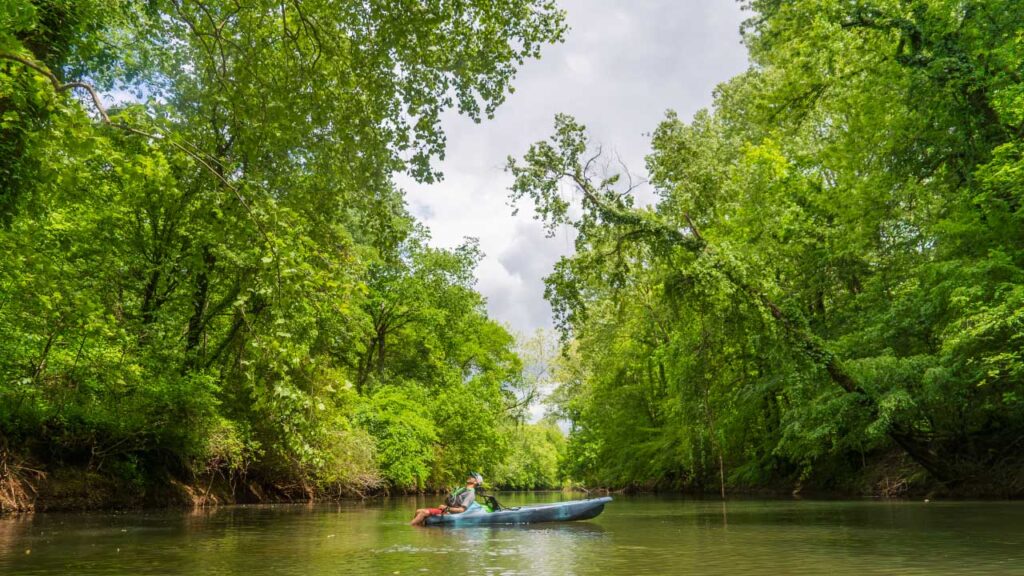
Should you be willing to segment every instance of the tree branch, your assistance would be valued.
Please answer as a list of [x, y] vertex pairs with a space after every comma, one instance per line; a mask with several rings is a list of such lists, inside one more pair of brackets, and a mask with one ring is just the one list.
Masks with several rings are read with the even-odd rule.
[[[254, 212], [240, 192], [223, 174], [212, 166], [210, 161], [220, 163], [207, 154], [194, 151], [171, 139], [168, 135], [160, 133], [151, 133], [130, 126], [122, 122], [116, 123], [112, 122], [107, 113], [97, 92], [93, 86], [87, 83], [78, 81], [63, 83], [45, 66], [28, 58], [5, 52], [0, 52], [0, 60], [7, 60], [17, 62], [37, 72], [50, 80], [56, 92], [63, 92], [73, 88], [80, 88], [86, 90], [90, 95], [103, 123], [127, 132], [166, 142], [195, 160], [206, 170], [215, 176], [235, 197], [245, 210], [248, 216], [254, 223], [280, 267], [278, 254], [261, 222], [256, 218]], [[280, 270], [278, 269], [278, 283], [280, 283]]]
[[[732, 270], [718, 262], [714, 266], [719, 269], [726, 279], [760, 306], [767, 310], [775, 321], [797, 342], [803, 353], [825, 369], [831, 381], [847, 393], [856, 395], [864, 406], [870, 410], [873, 417], [877, 417], [880, 410], [877, 399], [873, 398], [844, 367], [841, 359], [824, 345], [817, 336], [810, 332], [797, 320], [792, 318], [761, 289], [747, 282]], [[574, 182], [593, 207], [604, 220], [612, 224], [633, 224], [682, 248], [697, 256], [714, 254], [712, 250], [688, 213], [684, 214], [690, 233], [685, 234], [673, 225], [623, 206], [615, 207], [603, 201], [593, 183], [588, 180], [584, 171], [577, 167], [575, 171], [562, 174]], [[926, 444], [907, 431], [890, 426], [887, 431], [888, 436], [914, 460], [941, 481], [948, 481], [954, 478], [949, 468], [939, 461]]]
[[98, 112], [104, 123], [111, 124], [110, 119], [95, 88], [87, 83], [76, 81], [66, 83], [62, 83], [59, 78], [43, 65], [21, 56], [4, 52], [0, 52], [0, 59], [17, 62], [29, 68], [34, 70], [50, 80], [56, 92], [63, 92], [75, 88], [85, 89], [89, 94]]

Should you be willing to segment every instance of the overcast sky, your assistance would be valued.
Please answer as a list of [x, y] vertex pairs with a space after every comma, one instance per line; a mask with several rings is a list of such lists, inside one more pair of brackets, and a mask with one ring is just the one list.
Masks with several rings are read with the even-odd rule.
[[509, 177], [502, 170], [508, 155], [522, 156], [530, 144], [551, 134], [555, 113], [569, 113], [588, 127], [592, 140], [618, 152], [632, 172], [643, 175], [643, 158], [649, 151], [649, 135], [670, 108], [688, 120], [696, 110], [710, 106], [713, 87], [747, 68], [747, 56], [739, 36], [739, 24], [750, 13], [741, 11], [734, 0], [560, 0], [560, 5], [567, 10], [570, 28], [565, 43], [547, 47], [541, 60], [527, 62], [513, 83], [515, 90], [492, 120], [476, 124], [454, 113], [443, 120], [448, 138], [447, 158], [440, 166], [446, 177], [440, 184], [422, 185], [400, 177], [411, 211], [431, 229], [434, 245], [452, 248], [468, 236], [478, 238], [486, 256], [477, 271], [478, 289], [487, 299], [490, 316], [523, 334], [551, 326], [550, 308], [543, 298], [543, 280], [559, 257], [571, 251], [571, 237], [566, 230], [549, 239], [527, 208], [514, 217], [508, 202]]

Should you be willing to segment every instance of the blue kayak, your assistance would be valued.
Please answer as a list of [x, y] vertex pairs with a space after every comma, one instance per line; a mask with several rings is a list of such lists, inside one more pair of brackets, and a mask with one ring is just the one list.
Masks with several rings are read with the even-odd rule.
[[435, 526], [451, 526], [455, 527], [502, 524], [518, 524], [583, 520], [594, 518], [602, 512], [605, 504], [613, 500], [610, 496], [590, 499], [519, 507], [490, 512], [475, 503], [465, 512], [457, 514], [448, 514], [427, 517], [424, 525]]

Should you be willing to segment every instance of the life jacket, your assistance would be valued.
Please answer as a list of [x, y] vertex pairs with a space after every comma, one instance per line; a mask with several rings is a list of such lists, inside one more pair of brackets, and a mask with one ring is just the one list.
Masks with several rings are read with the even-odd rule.
[[449, 495], [446, 499], [446, 506], [454, 506], [457, 498], [464, 493], [468, 492], [473, 491], [464, 487], [460, 487]]

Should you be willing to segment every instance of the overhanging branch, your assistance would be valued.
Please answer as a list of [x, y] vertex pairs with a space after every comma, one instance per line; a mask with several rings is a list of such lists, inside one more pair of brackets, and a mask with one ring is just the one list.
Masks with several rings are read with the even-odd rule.
[[122, 122], [112, 122], [95, 87], [85, 82], [76, 81], [64, 83], [50, 70], [44, 65], [29, 58], [6, 52], [0, 52], [0, 59], [16, 62], [40, 74], [49, 80], [57, 93], [77, 88], [87, 91], [103, 123], [127, 132], [165, 142], [192, 158], [211, 174], [226, 188], [232, 193], [245, 210], [247, 215], [253, 222], [278, 263], [278, 283], [280, 283], [279, 259], [275, 248], [268, 234], [239, 190], [218, 170], [211, 164], [220, 162], [208, 154], [197, 152], [161, 133], [153, 133], [138, 129]]
[[[845, 392], [857, 396], [862, 404], [871, 411], [872, 417], [877, 417], [880, 411], [879, 402], [866, 391], [852, 374], [847, 371], [840, 358], [834, 353], [815, 335], [773, 301], [764, 290], [750, 283], [728, 267], [717, 263], [717, 267], [727, 280], [769, 314], [797, 344], [803, 353], [825, 369], [831, 381]], [[594, 209], [610, 224], [622, 224], [638, 226], [663, 238], [697, 256], [713, 254], [714, 250], [698, 229], [689, 214], [684, 214], [687, 223], [688, 233], [651, 215], [641, 213], [624, 206], [615, 206], [603, 201], [595, 185], [586, 178], [585, 172], [578, 170], [562, 174], [574, 182]], [[940, 461], [927, 445], [908, 431], [889, 425], [887, 435], [914, 460], [941, 481], [953, 480], [954, 476], [946, 465]]]
[[76, 81], [64, 83], [51, 71], [41, 64], [24, 57], [4, 52], [0, 52], [0, 59], [17, 62], [41, 74], [49, 80], [53, 86], [56, 92], [63, 92], [75, 88], [83, 89], [87, 91], [91, 98], [96, 109], [104, 123], [111, 124], [110, 119], [95, 88], [88, 83]]

